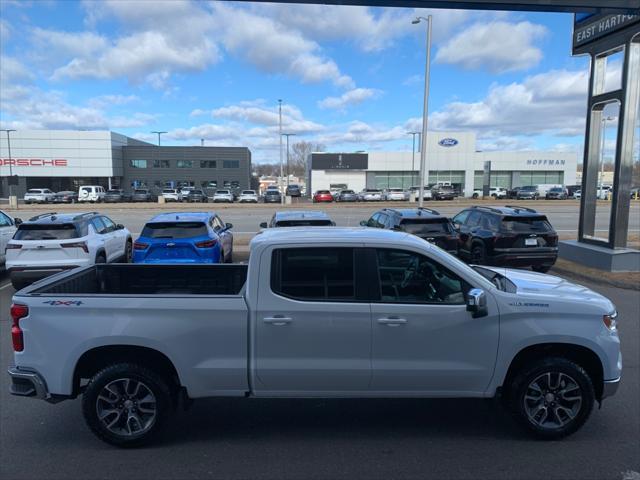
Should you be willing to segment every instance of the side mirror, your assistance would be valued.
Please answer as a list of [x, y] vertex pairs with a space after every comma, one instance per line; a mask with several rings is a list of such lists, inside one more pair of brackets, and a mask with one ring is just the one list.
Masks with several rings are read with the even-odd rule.
[[360, 226], [366, 227], [367, 225], [368, 227], [368, 222], [364, 220], [363, 220], [359, 222]]
[[260, 228], [268, 228], [268, 223], [266, 222], [261, 222], [260, 224]]
[[226, 223], [225, 225], [226, 229], [231, 229], [233, 228], [233, 224], [229, 223]]
[[468, 292], [467, 297], [467, 311], [472, 312], [472, 317], [477, 318], [482, 317], [488, 315], [488, 311], [486, 303], [486, 294], [482, 289], [474, 288]]
[[14, 225], [18, 226], [19, 225], [23, 223], [22, 219], [18, 218], [14, 218]]
[[125, 228], [126, 227], [122, 224], [116, 224], [116, 228], [117, 230], [121, 230]]

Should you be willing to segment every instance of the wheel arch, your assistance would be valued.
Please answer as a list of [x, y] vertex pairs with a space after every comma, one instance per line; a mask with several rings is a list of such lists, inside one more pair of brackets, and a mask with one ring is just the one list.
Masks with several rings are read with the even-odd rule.
[[541, 343], [527, 346], [519, 351], [513, 358], [502, 382], [500, 389], [503, 397], [507, 398], [509, 391], [509, 386], [519, 371], [527, 365], [534, 361], [549, 357], [561, 357], [572, 361], [584, 368], [591, 378], [594, 386], [596, 397], [599, 402], [602, 398], [603, 390], [604, 371], [602, 362], [598, 354], [589, 348], [578, 344], [562, 343]]

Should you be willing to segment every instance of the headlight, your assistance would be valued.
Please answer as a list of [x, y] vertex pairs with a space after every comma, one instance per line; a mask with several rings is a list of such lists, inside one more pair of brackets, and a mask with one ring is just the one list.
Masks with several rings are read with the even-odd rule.
[[605, 315], [603, 317], [603, 322], [607, 328], [611, 331], [616, 331], [617, 329], [617, 311], [615, 311], [611, 314]]

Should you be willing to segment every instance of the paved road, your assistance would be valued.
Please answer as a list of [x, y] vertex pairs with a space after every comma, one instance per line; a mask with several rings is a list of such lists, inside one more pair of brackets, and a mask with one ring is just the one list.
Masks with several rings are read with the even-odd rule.
[[[639, 338], [640, 292], [588, 285], [613, 300], [618, 305], [624, 360], [623, 382], [617, 395], [605, 401], [603, 409], [594, 411], [590, 420], [580, 432], [562, 441], [554, 442], [535, 441], [525, 436], [493, 402], [474, 400], [290, 400], [220, 399], [199, 401], [187, 413], [179, 413], [173, 422], [163, 443], [143, 450], [120, 450], [106, 445], [95, 438], [84, 425], [78, 399], [55, 405], [9, 396], [7, 377], [0, 374], [0, 477], [5, 479], [150, 478], [253, 478], [276, 479], [376, 478], [499, 479], [637, 479], [640, 468]], [[13, 290], [5, 286], [6, 278], [0, 276], [0, 366], [3, 372], [12, 361], [7, 310]]]
[[[160, 211], [215, 210], [219, 212], [224, 221], [232, 223], [234, 232], [243, 235], [253, 234], [259, 230], [259, 224], [270, 219], [274, 212], [283, 208], [303, 209], [318, 209], [326, 211], [339, 226], [357, 226], [361, 220], [366, 220], [375, 211], [385, 206], [400, 207], [409, 205], [405, 202], [389, 204], [365, 203], [351, 204], [330, 204], [314, 205], [308, 203], [284, 207], [260, 204], [256, 205], [196, 204], [169, 204], [164, 206], [143, 204], [127, 205], [43, 206], [21, 207], [20, 213], [14, 212], [15, 216], [27, 218], [35, 214], [50, 211], [84, 211], [96, 209], [108, 214], [115, 222], [123, 224], [136, 234], [140, 232], [145, 222]], [[517, 205], [532, 207], [546, 214], [560, 235], [569, 238], [576, 238], [578, 225], [578, 201], [543, 201], [534, 202], [518, 202]], [[449, 202], [429, 202], [429, 207], [449, 216], [453, 216], [467, 206], [475, 202], [467, 201]], [[599, 202], [596, 228], [603, 234], [608, 231], [609, 213], [610, 202]], [[630, 214], [629, 234], [637, 238], [640, 233], [640, 202], [634, 202]], [[484, 205], [503, 205], [516, 203], [512, 200], [504, 202], [488, 202]]]

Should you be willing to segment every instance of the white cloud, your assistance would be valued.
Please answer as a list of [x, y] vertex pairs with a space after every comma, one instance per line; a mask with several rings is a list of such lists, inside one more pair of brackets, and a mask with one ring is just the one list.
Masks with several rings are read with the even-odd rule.
[[3, 88], [13, 86], [16, 82], [33, 80], [34, 76], [28, 67], [13, 57], [2, 55], [0, 53], [0, 84]]
[[412, 86], [424, 83], [424, 75], [418, 74], [414, 74], [405, 79], [402, 83], [405, 86]]
[[102, 108], [112, 106], [120, 106], [139, 101], [140, 99], [138, 96], [134, 95], [107, 94], [109, 95], [102, 95], [93, 98], [89, 100], [88, 105], [95, 108]]
[[543, 56], [542, 51], [532, 43], [546, 35], [547, 30], [544, 26], [526, 22], [512, 23], [501, 21], [496, 21], [489, 23], [477, 23], [457, 34], [439, 48], [435, 58], [436, 62], [456, 65], [469, 70], [476, 70], [485, 69], [495, 74], [528, 69], [538, 64]]
[[[244, 105], [240, 104], [218, 108], [211, 111], [211, 115], [215, 118], [244, 122], [267, 127], [277, 136], [277, 128], [279, 124], [279, 114], [275, 106], [271, 109], [264, 106], [258, 106]], [[283, 129], [290, 133], [295, 133], [300, 134], [317, 132], [322, 130], [326, 127], [315, 122], [305, 119], [301, 111], [293, 105], [285, 104], [282, 107], [282, 121]]]
[[369, 99], [376, 98], [383, 92], [377, 89], [365, 88], [355, 88], [357, 89], [350, 90], [338, 97], [328, 97], [318, 102], [318, 106], [323, 109], [330, 109], [343, 110], [348, 106], [361, 104], [363, 102]]

